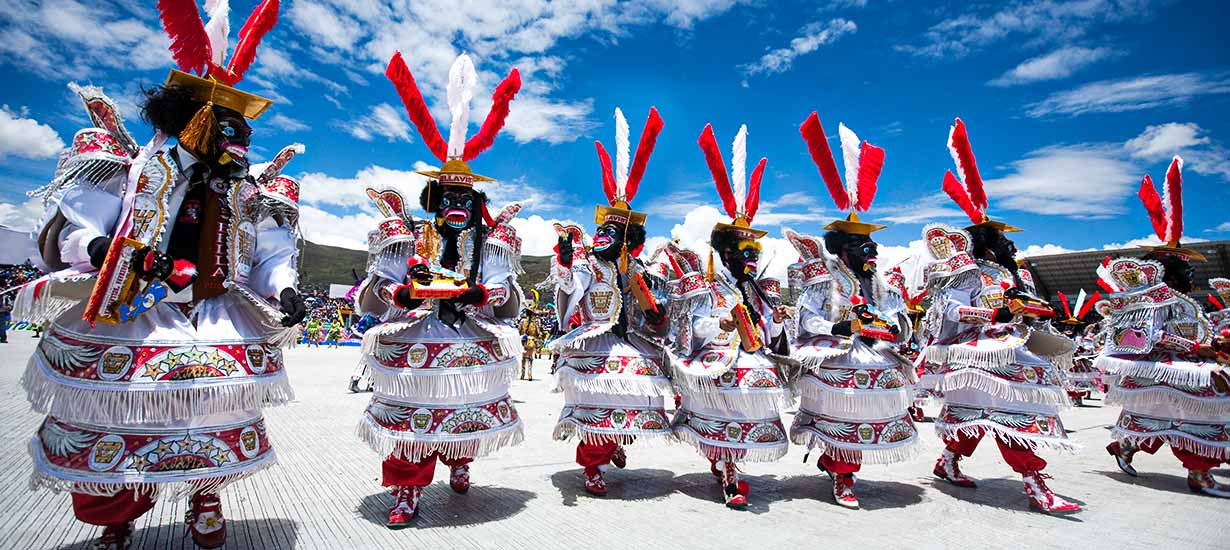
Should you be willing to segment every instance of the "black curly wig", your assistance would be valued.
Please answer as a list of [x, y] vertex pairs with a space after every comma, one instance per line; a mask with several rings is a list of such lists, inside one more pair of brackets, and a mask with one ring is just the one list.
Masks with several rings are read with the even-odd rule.
[[647, 236], [644, 226], [637, 224], [628, 225], [625, 233], [624, 231], [626, 245], [629, 250], [633, 250], [645, 244]]
[[[830, 230], [823, 235], [824, 244], [827, 251], [834, 256], [839, 256], [843, 249], [852, 242], [862, 242], [862, 240], [857, 238], [866, 236], [849, 233], [844, 231]], [[868, 236], [866, 239], [871, 240]]]
[[736, 250], [738, 243], [742, 240], [735, 231], [723, 229], [715, 231], [711, 233], [711, 247], [720, 255], [724, 255], [725, 252]]
[[151, 88], [143, 88], [142, 93], [145, 98], [141, 114], [142, 120], [170, 136], [178, 136], [205, 103], [193, 99], [193, 91], [186, 88], [175, 86], [168, 87], [159, 85]]
[[971, 243], [973, 254], [975, 258], [983, 258], [986, 251], [989, 248], [998, 240], [999, 234], [999, 230], [991, 226], [980, 225], [967, 229], [971, 236]]
[[1168, 286], [1181, 293], [1189, 293], [1195, 288], [1193, 279], [1194, 271], [1190, 261], [1186, 258], [1175, 254], [1153, 251], [1145, 255], [1144, 259], [1156, 261], [1163, 266], [1163, 282]]

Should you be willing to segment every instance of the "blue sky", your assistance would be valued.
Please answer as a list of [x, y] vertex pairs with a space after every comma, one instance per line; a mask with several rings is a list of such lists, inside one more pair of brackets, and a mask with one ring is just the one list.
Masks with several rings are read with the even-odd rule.
[[[892, 225], [876, 237], [902, 255], [927, 221], [964, 222], [954, 205], [939, 193], [942, 174], [953, 165], [944, 143], [954, 115], [965, 119], [991, 200], [991, 215], [1025, 228], [1017, 244], [1033, 253], [1137, 242], [1152, 232], [1135, 193], [1143, 172], [1162, 178], [1171, 154], [1185, 156], [1186, 232], [1192, 238], [1219, 239], [1230, 237], [1230, 217], [1224, 210], [1230, 179], [1230, 53], [1220, 33], [1230, 21], [1230, 4], [1211, 1], [1096, 0], [999, 2], [650, 0], [553, 3], [531, 0], [376, 2], [345, 0], [284, 0], [278, 27], [267, 37], [243, 87], [280, 101], [256, 126], [257, 153], [269, 156], [284, 144], [301, 141], [308, 149], [287, 171], [303, 178], [304, 232], [315, 241], [358, 248], [377, 217], [362, 195], [363, 183], [421, 185], [408, 171], [431, 160], [382, 71], [393, 50], [401, 50], [447, 133], [442, 86], [453, 58], [463, 50], [475, 57], [483, 100], [512, 65], [520, 68], [524, 82], [507, 127], [491, 151], [470, 164], [481, 173], [501, 179], [489, 189], [494, 202], [529, 201], [519, 223], [529, 253], [545, 253], [553, 240], [547, 220], [592, 221], [593, 205], [603, 200], [593, 140], [614, 148], [613, 109], [626, 111], [635, 141], [650, 105], [660, 110], [665, 126], [634, 207], [650, 213], [649, 234], [699, 240], [717, 219], [717, 199], [695, 139], [710, 121], [729, 158], [729, 144], [741, 122], [749, 125], [748, 158], [768, 157], [759, 225], [779, 236], [782, 226], [812, 233], [837, 214], [797, 132], [808, 113], [817, 110], [835, 148], [838, 121], [888, 152], [879, 194], [867, 218]], [[86, 120], [66, 83], [97, 84], [118, 100], [139, 143], [150, 135], [135, 113], [140, 87], [161, 82], [171, 64], [151, 1], [119, 0], [100, 6], [74, 0], [0, 0], [0, 65], [9, 77], [0, 104], [0, 224], [27, 227], [38, 210], [23, 195], [51, 176], [56, 152]], [[256, 1], [232, 0], [231, 25], [236, 31]], [[489, 102], [476, 100], [473, 132]]]

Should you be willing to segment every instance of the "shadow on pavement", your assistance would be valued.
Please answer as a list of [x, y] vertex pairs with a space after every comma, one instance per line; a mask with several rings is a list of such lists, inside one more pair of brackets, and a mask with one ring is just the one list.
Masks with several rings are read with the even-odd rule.
[[[424, 488], [419, 504], [418, 514], [411, 524], [409, 529], [422, 529], [438, 527], [454, 527], [475, 525], [505, 519], [524, 510], [528, 502], [537, 496], [533, 492], [505, 487], [473, 485], [467, 494], [458, 494], [453, 492], [446, 481], [434, 483]], [[356, 511], [363, 519], [384, 527], [389, 509], [393, 504], [393, 497], [386, 490], [363, 498]]]
[[[999, 478], [977, 479], [978, 488], [966, 488], [954, 486], [946, 481], [934, 478], [924, 480], [930, 488], [962, 501], [1011, 511], [1032, 513], [1075, 522], [1084, 522], [1080, 518], [1080, 513], [1065, 515], [1048, 515], [1030, 507], [1028, 499], [1024, 494], [1022, 482], [1015, 478], [1009, 479]], [[1063, 487], [1053, 483], [1048, 483], [1053, 492], [1067, 500], [1079, 504], [1083, 508], [1087, 506], [1086, 502], [1070, 496], [1063, 491]]]
[[[742, 476], [751, 486], [747, 511], [757, 515], [769, 512], [774, 503], [796, 500], [812, 500], [823, 506], [831, 505], [835, 510], [844, 510], [831, 501], [832, 483], [827, 476], [819, 473], [815, 475], [801, 475], [782, 477], [772, 475]], [[901, 508], [923, 501], [923, 488], [905, 483], [859, 479], [856, 489], [862, 507], [867, 510], [873, 510]], [[675, 485], [681, 493], [696, 499], [711, 502], [717, 507], [723, 506], [723, 497], [721, 489], [712, 474], [706, 472], [687, 474], [676, 478]]]
[[[1138, 470], [1138, 477], [1132, 477], [1118, 469], [1112, 470], [1097, 470], [1090, 472], [1098, 474], [1119, 482], [1134, 486], [1142, 487], [1158, 491], [1182, 494], [1190, 494], [1197, 497], [1214, 498], [1192, 493], [1188, 488], [1186, 475], [1176, 475], [1154, 471]], [[1212, 474], [1223, 480], [1230, 476], [1230, 470], [1222, 469], [1213, 469]], [[1182, 467], [1176, 464], [1175, 468], [1182, 472]]]
[[555, 472], [551, 477], [551, 482], [560, 492], [563, 506], [576, 506], [578, 498], [591, 499], [636, 501], [641, 500], [652, 500], [665, 497], [675, 491], [675, 473], [667, 470], [635, 468], [621, 469], [611, 467], [604, 476], [608, 489], [607, 496], [598, 497], [585, 493], [583, 469], [577, 468]]
[[[227, 537], [225, 548], [233, 550], [249, 549], [254, 550], [290, 550], [297, 547], [299, 524], [293, 520], [278, 518], [262, 518], [260, 519], [228, 519], [226, 523]], [[182, 521], [162, 525], [153, 528], [139, 528], [134, 532], [132, 542], [129, 548], [133, 550], [179, 548], [195, 548], [190, 538], [185, 532], [185, 527]], [[92, 532], [90, 539], [73, 544], [59, 546], [54, 550], [90, 550], [102, 531], [100, 526]]]

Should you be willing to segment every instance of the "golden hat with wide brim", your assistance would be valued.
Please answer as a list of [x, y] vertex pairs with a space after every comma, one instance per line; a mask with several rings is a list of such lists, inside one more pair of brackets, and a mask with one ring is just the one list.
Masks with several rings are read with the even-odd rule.
[[417, 173], [438, 181], [442, 184], [472, 188], [475, 182], [497, 181], [493, 178], [475, 174], [465, 162], [458, 158], [448, 160], [438, 171], [415, 171]]
[[992, 220], [983, 213], [983, 221], [979, 223], [968, 226], [965, 228], [968, 232], [979, 227], [991, 227], [999, 230], [1004, 233], [1020, 232], [1024, 231], [1020, 228], [1000, 221]]
[[711, 231], [711, 235], [720, 231], [732, 231], [742, 238], [753, 240], [759, 239], [767, 235], [767, 231], [756, 229], [751, 227], [749, 222], [745, 218], [739, 217], [734, 220], [732, 224], [722, 223], [717, 223]]
[[1141, 248], [1155, 252], [1159, 252], [1163, 253], [1176, 255], [1184, 257], [1191, 261], [1197, 261], [1204, 262], [1208, 260], [1203, 254], [1195, 250], [1181, 246], [1180, 241], [1173, 241], [1161, 246], [1140, 245]]
[[210, 103], [236, 111], [246, 118], [255, 120], [273, 104], [272, 100], [236, 89], [213, 78], [203, 78], [177, 70], [172, 69], [164, 85], [168, 87], [178, 87], [192, 91], [193, 99], [205, 103]]
[[856, 212], [850, 211], [846, 219], [842, 220], [835, 220], [831, 222], [822, 229], [827, 230], [836, 230], [851, 234], [862, 235], [869, 235], [874, 232], [889, 227], [885, 225], [865, 223], [860, 220]]
[[600, 225], [610, 222], [618, 222], [627, 225], [644, 225], [647, 219], [647, 214], [631, 210], [626, 202], [620, 201], [616, 201], [615, 206], [597, 205], [595, 212], [595, 224]]

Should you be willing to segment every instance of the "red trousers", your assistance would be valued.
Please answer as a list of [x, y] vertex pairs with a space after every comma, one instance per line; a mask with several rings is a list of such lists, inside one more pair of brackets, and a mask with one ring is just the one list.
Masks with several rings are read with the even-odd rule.
[[415, 463], [404, 459], [391, 456], [385, 459], [382, 465], [382, 485], [387, 487], [392, 486], [399, 486], [422, 487], [429, 485], [433, 479], [437, 460], [450, 467], [462, 466], [471, 463], [474, 459], [465, 457], [449, 459], [441, 456], [436, 452]]
[[819, 459], [824, 468], [836, 475], [842, 475], [853, 474], [859, 471], [861, 467], [861, 462], [849, 462], [843, 461], [824, 455]]
[[154, 502], [150, 497], [144, 494], [138, 494], [131, 490], [124, 490], [111, 497], [90, 495], [76, 492], [71, 493], [74, 514], [78, 520], [88, 524], [102, 526], [123, 525], [136, 519], [153, 508]]
[[614, 442], [608, 442], [600, 444], [593, 444], [582, 442], [578, 444], [576, 454], [576, 462], [584, 468], [587, 472], [591, 473], [598, 470], [598, 466], [609, 464], [612, 456], [615, 452], [619, 445]]
[[[996, 437], [996, 442], [1005, 461], [1014, 471], [1021, 474], [1040, 471], [1046, 467], [1047, 462], [1038, 456], [1028, 447], [1004, 438]], [[943, 438], [947, 449], [958, 455], [965, 457], [971, 456], [986, 432], [981, 433], [976, 436], [969, 436], [959, 431], [954, 438]]]
[[[1217, 467], [1223, 462], [1219, 459], [1202, 456], [1198, 454], [1171, 446], [1171, 451], [1180, 461], [1187, 470], [1206, 471]], [[1138, 447], [1139, 450], [1151, 454], [1155, 454], [1162, 446], [1165, 442], [1160, 439], [1151, 439]]]

